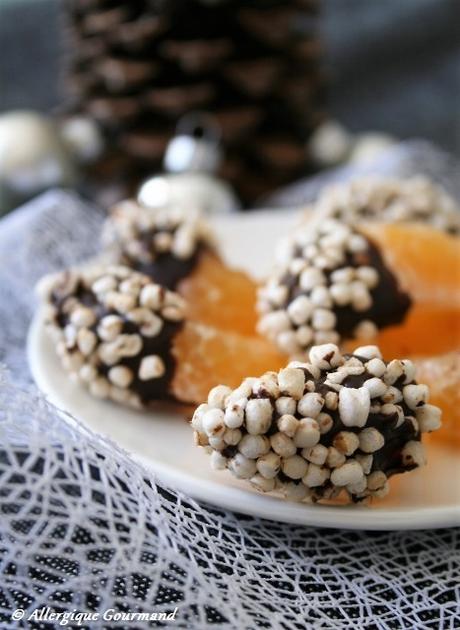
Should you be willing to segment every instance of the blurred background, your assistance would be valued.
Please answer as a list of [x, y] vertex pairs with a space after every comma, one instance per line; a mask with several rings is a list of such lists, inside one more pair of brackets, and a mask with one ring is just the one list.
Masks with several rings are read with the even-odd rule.
[[[212, 115], [211, 134], [220, 138], [220, 159], [209, 153], [173, 156], [172, 170], [201, 169], [216, 173], [236, 190], [244, 205], [251, 205], [271, 192], [299, 178], [350, 159], [363, 159], [398, 139], [425, 138], [453, 154], [460, 154], [460, 2], [456, 0], [284, 0], [15, 0], [0, 0], [0, 206], [5, 211], [42, 188], [60, 184], [75, 186], [104, 205], [118, 197], [133, 193], [146, 177], [164, 168], [164, 154], [182, 116], [202, 111]], [[10, 116], [24, 109], [51, 116], [51, 127], [44, 131], [38, 122]], [[209, 140], [209, 129], [187, 129], [181, 133], [203, 140]], [[21, 156], [12, 157], [21, 144]], [[53, 146], [51, 163], [48, 149]]]

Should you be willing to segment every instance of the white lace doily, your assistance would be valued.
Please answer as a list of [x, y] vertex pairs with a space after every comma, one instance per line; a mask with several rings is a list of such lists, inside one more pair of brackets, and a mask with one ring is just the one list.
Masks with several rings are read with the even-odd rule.
[[[34, 304], [32, 287], [42, 273], [66, 266], [95, 253], [102, 215], [69, 193], [49, 193], [0, 222], [0, 362], [6, 363], [11, 375], [1, 372], [0, 395], [0, 628], [57, 628], [55, 623], [24, 621], [33, 610], [46, 606], [55, 611], [101, 612], [108, 610], [149, 613], [177, 611], [172, 627], [188, 629], [225, 628], [238, 630], [269, 629], [379, 629], [453, 629], [459, 627], [460, 538], [456, 529], [410, 532], [355, 532], [339, 530], [322, 530], [261, 520], [200, 504], [163, 485], [114, 444], [92, 433], [79, 423], [46, 403], [33, 389], [25, 358], [25, 339]], [[162, 626], [161, 622], [135, 621], [115, 622], [100, 620], [66, 627], [132, 629]], [[16, 608], [25, 610], [22, 622], [11, 619]]]

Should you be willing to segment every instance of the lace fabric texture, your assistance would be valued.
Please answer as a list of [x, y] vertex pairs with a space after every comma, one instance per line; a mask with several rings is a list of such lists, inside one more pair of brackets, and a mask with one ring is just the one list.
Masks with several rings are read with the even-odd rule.
[[[188, 629], [225, 628], [238, 630], [267, 629], [453, 629], [459, 627], [460, 536], [457, 529], [407, 532], [359, 532], [315, 529], [243, 516], [194, 501], [162, 483], [116, 445], [47, 403], [34, 389], [26, 362], [25, 340], [34, 305], [33, 285], [42, 274], [80, 261], [97, 251], [102, 214], [69, 193], [56, 191], [42, 196], [0, 222], [0, 361], [8, 366], [0, 371], [0, 628], [56, 628], [53, 622], [24, 620], [35, 609], [47, 606], [56, 611], [170, 612], [177, 608], [174, 622], [94, 620], [66, 627], [99, 628], [141, 628], [165, 626]], [[415, 171], [435, 176], [448, 172], [448, 157], [424, 145], [410, 144], [393, 149], [385, 159], [394, 162], [393, 174], [410, 174], [400, 166], [412, 163]], [[302, 198], [309, 201], [325, 181], [324, 175], [303, 187]], [[22, 621], [12, 619], [12, 612], [20, 607], [25, 613]], [[352, 176], [350, 169], [333, 173], [334, 179]]]

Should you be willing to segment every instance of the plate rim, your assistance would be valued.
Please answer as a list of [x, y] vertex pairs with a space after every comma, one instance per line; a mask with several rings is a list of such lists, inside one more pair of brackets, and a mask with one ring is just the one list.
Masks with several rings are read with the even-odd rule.
[[[134, 461], [167, 485], [187, 496], [215, 507], [268, 520], [313, 527], [362, 531], [404, 531], [454, 527], [460, 525], [460, 505], [448, 504], [434, 507], [365, 509], [361, 505], [358, 518], [355, 506], [337, 506], [315, 505], [283, 501], [273, 496], [258, 494], [238, 487], [221, 484], [215, 481], [199, 479], [179, 471], [175, 466], [156, 461], [131, 451], [121, 444], [109, 434], [96, 430], [88, 424], [89, 430], [118, 444]], [[26, 348], [28, 363], [33, 378], [37, 386], [50, 402], [60, 409], [66, 410], [59, 396], [50, 391], [41, 375], [38, 347], [44, 333], [43, 318], [43, 309], [37, 309], [30, 324], [27, 335]], [[258, 500], [237, 502], [241, 496]], [[86, 425], [84, 417], [79, 416], [79, 421]], [[94, 399], [95, 404], [105, 402]]]

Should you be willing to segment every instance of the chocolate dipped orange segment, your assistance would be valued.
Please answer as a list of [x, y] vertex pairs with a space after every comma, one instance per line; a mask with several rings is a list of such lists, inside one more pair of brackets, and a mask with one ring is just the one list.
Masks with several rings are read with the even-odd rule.
[[187, 303], [181, 296], [154, 283], [149, 277], [122, 266], [93, 265], [85, 268], [74, 269], [42, 279], [40, 290], [46, 308], [46, 326], [54, 343], [60, 361], [73, 380], [82, 384], [96, 397], [109, 399], [137, 408], [145, 408], [158, 399], [171, 399], [186, 403], [199, 402], [208, 390], [222, 380], [236, 384], [245, 374], [279, 367], [285, 361], [269, 342], [261, 338], [245, 336], [188, 320]]
[[276, 266], [272, 274], [261, 288], [258, 295], [258, 308], [260, 315], [258, 330], [276, 344], [280, 350], [290, 355], [301, 354], [314, 345], [325, 343], [340, 343], [347, 339], [356, 338], [368, 339], [376, 335], [379, 329], [402, 322], [410, 308], [412, 302], [408, 293], [402, 289], [397, 276], [386, 264], [381, 251], [372, 240], [356, 229], [334, 220], [327, 220], [302, 225], [280, 244]]
[[212, 466], [217, 469], [229, 469], [236, 477], [247, 480], [257, 489], [264, 492], [281, 491], [287, 499], [312, 502], [336, 498], [343, 492], [352, 502], [388, 494], [390, 477], [425, 465], [426, 457], [421, 440], [422, 434], [438, 429], [441, 423], [441, 410], [430, 403], [428, 386], [415, 382], [415, 366], [408, 360], [384, 361], [378, 348], [374, 346], [359, 347], [351, 354], [342, 354], [335, 344], [327, 344], [310, 348], [309, 362], [292, 362], [278, 372], [271, 371], [258, 378], [247, 378], [236, 388], [221, 385], [212, 389], [205, 402], [196, 409], [192, 421], [196, 443], [209, 451]]
[[306, 208], [305, 217], [308, 221], [313, 211], [321, 220], [332, 218], [358, 227], [364, 222], [385, 222], [390, 224], [415, 222], [430, 226], [446, 233], [460, 235], [460, 208], [457, 202], [444, 190], [426, 177], [418, 176], [401, 179], [393, 177], [369, 176], [355, 179], [349, 182], [332, 184], [324, 188], [314, 204]]
[[103, 229], [102, 240], [104, 246], [112, 255], [116, 263], [127, 266], [148, 276], [157, 283], [169, 289], [175, 289], [179, 281], [193, 272], [203, 250], [214, 250], [214, 243], [211, 230], [199, 211], [192, 208], [167, 207], [153, 208], [146, 207], [133, 200], [126, 200], [112, 207]]
[[131, 199], [117, 205], [112, 209], [104, 227], [103, 240], [116, 262], [148, 275], [152, 280], [183, 295], [187, 301], [187, 318], [209, 325], [250, 335], [255, 335], [256, 319], [255, 307], [256, 293], [256, 283], [243, 272], [231, 269], [222, 260], [217, 252], [211, 229], [200, 212], [191, 208], [147, 208]]
[[154, 401], [170, 397], [170, 384], [175, 372], [175, 361], [171, 351], [174, 339], [182, 326], [185, 315], [184, 299], [154, 283], [146, 276], [123, 266], [94, 265], [86, 268], [69, 270], [43, 279], [39, 286], [39, 291], [46, 306], [46, 325], [61, 363], [72, 379], [86, 387], [92, 395], [138, 408], [146, 407]]

